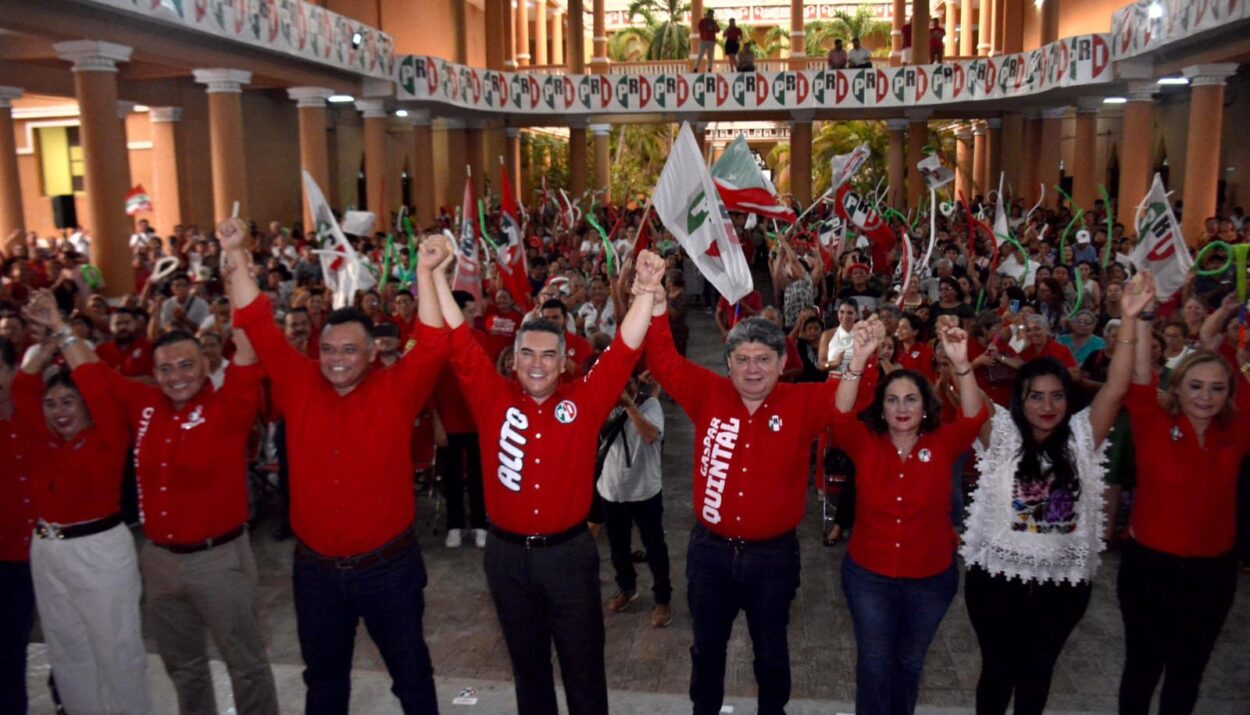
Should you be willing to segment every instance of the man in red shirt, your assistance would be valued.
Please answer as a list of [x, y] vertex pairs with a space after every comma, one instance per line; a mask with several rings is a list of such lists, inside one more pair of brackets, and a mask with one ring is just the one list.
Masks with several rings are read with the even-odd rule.
[[752, 637], [760, 714], [781, 714], [790, 695], [790, 668], [787, 635], [789, 609], [799, 585], [799, 547], [795, 530], [804, 515], [812, 441], [831, 423], [837, 381], [814, 384], [777, 384], [785, 366], [786, 336], [780, 327], [761, 317], [744, 319], [730, 331], [725, 345], [729, 377], [720, 376], [677, 355], [661, 295], [647, 337], [646, 367], [694, 422], [697, 452], [694, 461], [694, 507], [698, 522], [691, 533], [687, 560], [688, 594], [693, 620], [691, 696], [695, 715], [718, 714], [723, 702], [727, 644], [739, 611], [745, 611]]
[[1080, 379], [1079, 367], [1070, 349], [1054, 340], [1051, 336], [1049, 324], [1044, 316], [1037, 314], [1031, 314], [1025, 317], [1025, 331], [1026, 346], [1019, 354], [1018, 363], [1013, 364], [1007, 357], [1002, 361], [1018, 369], [1024, 363], [1039, 357], [1048, 356], [1054, 358], [1072, 374], [1075, 381]]
[[183, 715], [211, 715], [217, 711], [204, 634], [206, 627], [226, 663], [238, 712], [278, 714], [277, 695], [257, 615], [257, 571], [245, 525], [248, 515], [246, 444], [260, 405], [261, 371], [246, 336], [236, 332], [236, 352], [221, 389], [215, 390], [208, 378], [208, 362], [196, 337], [178, 330], [163, 334], [153, 347], [157, 387], [127, 379], [97, 360], [91, 350], [62, 350], [81, 389], [96, 389], [113, 396], [135, 436], [134, 459], [139, 486], [141, 519], [147, 539], [140, 557], [150, 624], [160, 654], [177, 692]]
[[710, 72], [712, 69], [717, 38], [720, 28], [714, 17], [713, 9], [707, 9], [703, 18], [698, 21], [697, 28], [699, 39], [699, 47], [693, 71], [700, 72], [700, 66], [706, 54], [707, 60], [706, 71]]
[[483, 323], [485, 332], [488, 338], [488, 353], [492, 359], [497, 359], [500, 353], [507, 347], [512, 345], [519, 326], [524, 318], [524, 314], [518, 310], [511, 294], [506, 290], [501, 289], [496, 293], [493, 307], [487, 309]]
[[598, 552], [586, 527], [594, 486], [594, 467], [599, 429], [618, 399], [640, 354], [655, 291], [662, 292], [663, 259], [645, 250], [637, 258], [636, 296], [612, 343], [585, 378], [564, 386], [559, 379], [564, 361], [564, 325], [541, 319], [522, 324], [515, 339], [516, 383], [498, 375], [494, 365], [464, 327], [445, 275], [454, 253], [444, 241], [447, 259], [434, 276], [444, 317], [452, 330], [452, 364], [485, 443], [481, 453], [486, 503], [491, 525], [484, 558], [486, 577], [513, 666], [519, 715], [541, 715], [558, 712], [550, 656], [554, 640], [570, 715], [602, 714], [608, 711], [604, 655], [604, 625], [600, 597]]
[[[575, 379], [583, 373], [587, 361], [594, 352], [590, 342], [580, 336], [570, 332], [565, 328], [564, 337], [566, 358], [564, 379]], [[560, 326], [567, 326], [568, 311], [563, 302], [557, 299], [552, 299], [547, 301], [541, 306], [540, 313], [541, 318]]]
[[136, 309], [122, 307], [110, 316], [109, 323], [112, 340], [101, 344], [96, 351], [101, 361], [126, 377], [151, 379], [153, 372], [152, 344], [146, 338], [138, 333], [139, 319]]
[[10, 393], [18, 358], [15, 345], [0, 337], [0, 466], [0, 594], [0, 712], [24, 714], [27, 710], [26, 675], [27, 644], [34, 618], [35, 605], [29, 560], [30, 540], [35, 524], [30, 488], [30, 460], [26, 457], [30, 439], [16, 419]]
[[943, 63], [945, 30], [941, 27], [939, 18], [931, 18], [931, 25], [929, 35], [929, 42], [931, 62], [936, 63]]
[[[405, 713], [438, 713], [429, 652], [422, 631], [426, 574], [413, 525], [415, 513], [410, 445], [413, 424], [425, 404], [446, 357], [447, 339], [429, 272], [444, 259], [445, 241], [424, 242], [417, 275], [419, 321], [414, 332], [418, 347], [388, 369], [372, 370], [371, 320], [353, 307], [332, 311], [319, 336], [319, 362], [312, 361], [292, 348], [274, 323], [271, 306], [247, 270], [235, 270], [227, 277], [236, 330], [245, 330], [273, 387], [272, 396], [286, 418], [291, 471], [291, 528], [298, 539], [293, 570], [294, 597], [301, 653], [305, 662], [306, 710], [315, 713], [347, 713], [350, 697], [351, 657], [358, 620], [363, 619], [392, 676], [392, 688]], [[243, 245], [247, 230], [240, 220], [227, 220], [217, 230], [228, 263], [245, 267], [250, 259]]]

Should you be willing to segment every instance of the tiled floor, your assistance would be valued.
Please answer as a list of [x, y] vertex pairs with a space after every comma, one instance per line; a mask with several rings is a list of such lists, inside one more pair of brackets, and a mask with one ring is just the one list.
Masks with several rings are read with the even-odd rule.
[[[690, 503], [691, 425], [681, 412], [666, 403], [665, 520], [673, 565], [675, 620], [670, 629], [652, 630], [646, 617], [651, 604], [645, 593], [628, 613], [606, 616], [608, 677], [615, 713], [688, 713], [690, 621], [685, 604], [684, 555], [693, 519]], [[442, 546], [443, 532], [433, 532], [431, 502], [420, 501], [424, 553], [428, 570], [426, 632], [438, 676], [443, 712], [514, 713], [509, 662], [492, 610], [481, 569], [481, 551], [469, 546], [451, 552]], [[803, 545], [802, 586], [791, 613], [790, 643], [793, 671], [793, 713], [851, 712], [854, 692], [854, 639], [836, 573], [845, 548], [826, 549], [819, 544], [820, 505], [812, 498], [800, 534]], [[1123, 653], [1122, 627], [1113, 589], [1118, 557], [1110, 553], [1101, 570], [1088, 613], [1067, 645], [1055, 675], [1050, 706], [1055, 711], [1113, 713]], [[261, 605], [284, 712], [302, 713], [303, 690], [290, 585], [291, 542], [273, 542], [271, 523], [264, 523], [252, 537], [261, 571]], [[979, 666], [979, 650], [960, 595], [950, 609], [927, 660], [920, 698], [923, 712], [971, 712]], [[1250, 708], [1250, 581], [1246, 577], [1206, 674], [1198, 711], [1204, 715], [1246, 715]], [[378, 655], [361, 628], [355, 659], [353, 713], [399, 713]], [[740, 618], [731, 642], [726, 686], [736, 713], [754, 713], [752, 658], [744, 622]], [[693, 310], [691, 355], [707, 366], [719, 362], [720, 350], [710, 318]], [[50, 713], [45, 687], [46, 665], [41, 646], [33, 644], [30, 682], [35, 714]], [[159, 715], [176, 712], [171, 687], [155, 656], [150, 657], [150, 674]], [[615, 588], [605, 542], [601, 543], [603, 596], [606, 601]], [[464, 688], [477, 689], [478, 705], [454, 706], [450, 700]], [[229, 703], [227, 679], [218, 677], [219, 703]], [[639, 584], [644, 588], [651, 582], [644, 566]]]

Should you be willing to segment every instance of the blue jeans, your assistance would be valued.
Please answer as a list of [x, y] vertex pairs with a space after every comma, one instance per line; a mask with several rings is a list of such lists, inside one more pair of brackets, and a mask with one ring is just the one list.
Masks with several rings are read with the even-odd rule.
[[791, 678], [787, 633], [790, 607], [799, 586], [800, 566], [798, 539], [793, 532], [767, 541], [736, 545], [718, 538], [697, 524], [691, 533], [687, 559], [688, 599], [693, 620], [692, 673], [690, 689], [694, 715], [715, 715], [723, 704], [727, 646], [739, 610], [745, 612], [754, 654], [754, 671], [758, 687], [758, 714], [763, 715], [781, 715], [790, 696]]
[[15, 715], [25, 715], [28, 707], [26, 685], [26, 660], [27, 646], [35, 615], [35, 603], [29, 562], [4, 562], [0, 563], [0, 712]]
[[887, 577], [860, 567], [849, 555], [842, 562], [842, 585], [852, 617], [857, 647], [856, 686], [856, 715], [908, 715], [914, 711], [924, 662], [928, 649], [945, 614], [958, 589], [959, 574], [954, 560], [945, 571], [934, 576], [916, 579]]
[[293, 572], [294, 600], [301, 653], [306, 665], [303, 677], [307, 687], [306, 715], [346, 715], [349, 707], [353, 648], [358, 620], [363, 619], [367, 630], [376, 645], [393, 680], [392, 689], [406, 715], [432, 715], [438, 712], [431, 660], [422, 631], [423, 591], [428, 577], [416, 542], [404, 554], [367, 569], [356, 571], [330, 569], [296, 551]]

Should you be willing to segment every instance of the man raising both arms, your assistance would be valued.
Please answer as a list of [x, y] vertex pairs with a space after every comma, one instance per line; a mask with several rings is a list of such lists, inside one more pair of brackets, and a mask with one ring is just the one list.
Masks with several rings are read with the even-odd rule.
[[599, 585], [599, 555], [585, 525], [591, 504], [598, 432], [621, 393], [637, 361], [652, 309], [653, 292], [660, 292], [665, 261], [647, 250], [638, 255], [633, 304], [619, 325], [612, 343], [587, 375], [565, 385], [559, 381], [565, 357], [565, 326], [542, 318], [525, 322], [518, 330], [514, 343], [516, 383], [499, 375], [489, 357], [467, 331], [445, 276], [453, 252], [445, 245], [446, 259], [433, 276], [443, 314], [452, 331], [452, 364], [479, 428], [486, 505], [491, 524], [484, 557], [486, 578], [512, 662], [519, 715], [555, 715], [557, 710], [550, 651], [554, 640], [570, 715], [605, 715], [608, 710], [604, 657], [604, 628]]
[[[246, 331], [273, 386], [273, 398], [286, 419], [290, 463], [291, 527], [298, 540], [293, 570], [294, 598], [301, 653], [305, 663], [306, 711], [309, 715], [345, 715], [348, 711], [353, 646], [358, 620], [363, 619], [393, 679], [392, 689], [406, 714], [438, 713], [431, 661], [422, 630], [426, 574], [413, 526], [415, 512], [410, 445], [412, 425], [430, 393], [446, 357], [447, 336], [429, 274], [445, 257], [446, 244], [424, 242], [418, 270], [419, 318], [414, 334], [418, 347], [388, 369], [373, 371], [372, 321], [358, 309], [344, 308], [330, 312], [319, 335], [319, 363], [304, 356], [289, 344], [275, 324], [270, 303], [246, 270], [234, 270], [228, 283], [235, 327]], [[249, 265], [243, 222], [231, 219], [218, 227], [225, 257], [241, 266]]]

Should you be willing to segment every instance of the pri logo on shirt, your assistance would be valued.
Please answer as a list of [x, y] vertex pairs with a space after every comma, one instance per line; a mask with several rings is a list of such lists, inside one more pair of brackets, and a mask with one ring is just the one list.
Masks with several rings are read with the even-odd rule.
[[932, 459], [931, 451], [927, 448], [925, 448], [920, 450], [918, 454], [919, 460], [923, 463], [927, 463]]
[[774, 432], [780, 432], [782, 425], [782, 419], [777, 415], [773, 415], [769, 417], [768, 425], [770, 430]]
[[187, 421], [180, 426], [184, 430], [190, 430], [206, 422], [203, 416], [203, 405], [197, 405], [193, 411], [188, 416]]
[[570, 424], [576, 419], [578, 411], [576, 405], [570, 400], [564, 400], [555, 406], [554, 415], [556, 420], [562, 424]]

